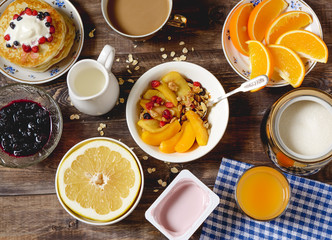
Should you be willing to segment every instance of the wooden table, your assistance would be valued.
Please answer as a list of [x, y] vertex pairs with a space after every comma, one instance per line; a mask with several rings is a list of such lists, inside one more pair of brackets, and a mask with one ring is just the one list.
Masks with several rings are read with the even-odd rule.
[[[110, 112], [104, 116], [94, 117], [82, 114], [70, 104], [66, 82], [66, 75], [41, 86], [56, 99], [61, 108], [64, 121], [64, 127], [61, 140], [52, 154], [43, 162], [25, 169], [12, 169], [0, 167], [0, 239], [164, 239], [163, 235], [145, 220], [144, 213], [165, 188], [158, 184], [159, 178], [169, 183], [177, 176], [169, 170], [175, 166], [178, 170], [188, 169], [212, 189], [223, 156], [229, 158], [253, 164], [264, 164], [274, 166], [264, 153], [260, 138], [260, 123], [265, 112], [281, 95], [293, 89], [289, 86], [278, 88], [266, 88], [256, 93], [243, 93], [229, 98], [230, 116], [227, 129], [220, 143], [207, 155], [195, 161], [183, 164], [169, 164], [150, 157], [144, 160], [148, 155], [137, 146], [128, 130], [125, 117], [126, 100], [133, 85], [128, 79], [137, 80], [144, 72], [161, 63], [171, 61], [170, 57], [163, 59], [160, 48], [166, 48], [165, 53], [176, 52], [176, 56], [181, 56], [183, 47], [190, 50], [186, 55], [187, 61], [195, 63], [207, 69], [217, 77], [227, 93], [238, 86], [244, 81], [232, 69], [225, 59], [221, 44], [221, 32], [224, 21], [228, 13], [238, 1], [202, 0], [174, 0], [174, 12], [185, 15], [189, 19], [187, 29], [165, 28], [155, 37], [145, 42], [134, 42], [119, 36], [107, 26], [101, 13], [100, 1], [73, 0], [72, 2], [81, 14], [85, 30], [85, 40], [80, 59], [89, 58], [96, 59], [104, 44], [109, 44], [115, 47], [119, 61], [115, 61], [112, 70], [116, 77], [124, 79], [124, 83], [120, 87], [120, 103]], [[140, 203], [131, 215], [121, 222], [113, 225], [101, 227], [91, 226], [80, 222], [71, 217], [61, 206], [55, 194], [54, 179], [57, 167], [64, 154], [75, 144], [87, 138], [99, 136], [97, 129], [100, 123], [108, 124], [104, 130], [105, 136], [118, 139], [134, 149], [143, 166], [145, 178], [144, 192]], [[314, 69], [306, 76], [302, 86], [314, 87], [332, 94], [332, 65], [331, 60], [326, 64], [318, 63]], [[332, 41], [332, 6], [329, 0], [314, 1], [308, 0], [307, 2], [317, 14], [321, 22], [325, 41], [331, 51]], [[308, 178], [332, 184], [332, 163], [318, 173]], [[131, 53], [139, 62], [140, 69], [128, 73], [126, 60]], [[14, 82], [1, 75], [1, 87]], [[199, 239], [200, 229], [193, 235], [192, 239]], [[72, 114], [78, 114], [80, 118], [73, 120], [69, 119]], [[155, 172], [149, 174], [147, 168], [156, 168]], [[92, 29], [96, 29], [92, 38], [88, 36]], [[182, 40], [185, 44], [179, 45]]]

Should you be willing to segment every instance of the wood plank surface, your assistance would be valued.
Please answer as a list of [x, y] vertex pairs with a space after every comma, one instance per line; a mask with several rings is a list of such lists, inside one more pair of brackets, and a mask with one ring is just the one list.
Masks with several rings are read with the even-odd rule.
[[[37, 165], [22, 169], [13, 169], [0, 167], [0, 240], [29, 239], [165, 239], [165, 237], [144, 218], [144, 213], [165, 188], [158, 184], [159, 178], [169, 183], [177, 176], [169, 170], [174, 166], [179, 170], [188, 169], [212, 189], [221, 160], [225, 157], [253, 164], [263, 164], [274, 166], [264, 152], [260, 137], [260, 125], [265, 112], [279, 97], [293, 88], [289, 86], [278, 88], [266, 88], [256, 93], [241, 93], [229, 98], [230, 113], [228, 126], [220, 143], [207, 155], [195, 161], [183, 164], [169, 164], [149, 156], [146, 161], [142, 158], [148, 155], [139, 148], [131, 136], [127, 127], [125, 114], [126, 100], [133, 84], [125, 80], [131, 79], [136, 80], [145, 72], [160, 63], [172, 61], [170, 57], [163, 59], [159, 48], [163, 47], [168, 55], [171, 51], [175, 51], [177, 56], [181, 55], [182, 48], [186, 47], [189, 51], [186, 55], [188, 61], [201, 65], [217, 77], [227, 93], [242, 84], [243, 79], [236, 74], [226, 60], [222, 50], [221, 40], [221, 31], [226, 16], [238, 1], [206, 0], [174, 0], [173, 12], [185, 15], [188, 19], [188, 26], [184, 29], [166, 27], [151, 39], [144, 42], [135, 42], [121, 37], [108, 27], [101, 13], [100, 1], [73, 0], [72, 2], [79, 12], [83, 20], [85, 32], [84, 46], [79, 59], [91, 58], [96, 59], [105, 44], [111, 44], [116, 50], [116, 57], [119, 61], [115, 61], [112, 70], [117, 78], [122, 78], [126, 81], [120, 88], [120, 98], [125, 99], [110, 112], [100, 117], [93, 117], [81, 113], [71, 105], [66, 84], [66, 74], [53, 81], [39, 86], [53, 96], [60, 105], [64, 121], [64, 127], [62, 137], [56, 149], [47, 159]], [[54, 180], [57, 167], [64, 154], [75, 144], [84, 139], [100, 136], [97, 130], [100, 123], [108, 124], [104, 130], [105, 136], [119, 139], [133, 149], [141, 161], [144, 170], [145, 180], [144, 192], [140, 203], [129, 217], [117, 224], [100, 227], [92, 226], [79, 222], [66, 213], [59, 203], [55, 193]], [[306, 76], [302, 86], [318, 88], [332, 95], [332, 64], [331, 60], [326, 64], [318, 63], [312, 71]], [[331, 53], [332, 39], [332, 7], [331, 0], [308, 0], [307, 2], [316, 13], [321, 22], [325, 41]], [[308, 177], [332, 185], [332, 162], [316, 174]], [[129, 74], [126, 69], [128, 54], [132, 54], [139, 62], [140, 69]], [[0, 79], [0, 86], [4, 86], [15, 82], [1, 74]], [[79, 114], [80, 120], [70, 120], [71, 114]], [[199, 229], [190, 239], [198, 239], [201, 229]], [[156, 172], [149, 174], [146, 169], [156, 167]], [[92, 38], [87, 35], [92, 29], [96, 29]], [[186, 45], [180, 46], [179, 41], [184, 41]]]

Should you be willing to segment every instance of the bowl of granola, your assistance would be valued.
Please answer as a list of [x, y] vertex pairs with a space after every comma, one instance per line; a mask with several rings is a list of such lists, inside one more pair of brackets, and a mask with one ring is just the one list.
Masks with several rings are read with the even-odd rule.
[[224, 90], [218, 79], [212, 74], [201, 66], [187, 62], [169, 62], [155, 66], [146, 72], [137, 80], [130, 93], [127, 101], [126, 110], [126, 118], [128, 127], [131, 134], [138, 146], [149, 155], [159, 160], [177, 163], [189, 162], [202, 157], [212, 150], [220, 141], [227, 127], [229, 115], [229, 107], [227, 99], [220, 102], [209, 108], [207, 106], [208, 101], [225, 94]]

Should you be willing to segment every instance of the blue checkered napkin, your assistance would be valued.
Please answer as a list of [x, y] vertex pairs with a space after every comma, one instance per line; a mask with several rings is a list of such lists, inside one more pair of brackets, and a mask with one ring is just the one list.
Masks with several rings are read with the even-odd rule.
[[332, 239], [332, 186], [315, 181], [287, 174], [285, 174], [289, 181], [291, 186], [291, 198], [288, 208], [285, 213], [273, 221], [263, 222], [253, 220], [241, 213], [236, 204], [234, 196], [235, 187], [237, 180], [242, 173], [252, 165], [224, 158], [221, 164], [213, 191], [218, 194], [221, 200], [219, 205], [204, 223], [200, 240], [213, 239], [312, 239]]

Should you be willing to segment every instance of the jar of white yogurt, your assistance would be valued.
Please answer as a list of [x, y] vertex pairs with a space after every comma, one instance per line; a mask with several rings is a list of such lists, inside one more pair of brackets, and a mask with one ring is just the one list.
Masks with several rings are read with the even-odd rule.
[[282, 170], [297, 175], [310, 175], [317, 172], [332, 160], [332, 96], [320, 90], [312, 88], [300, 88], [289, 92], [284, 95], [273, 104], [271, 108], [266, 114], [262, 124], [262, 140], [266, 151], [273, 162]]

